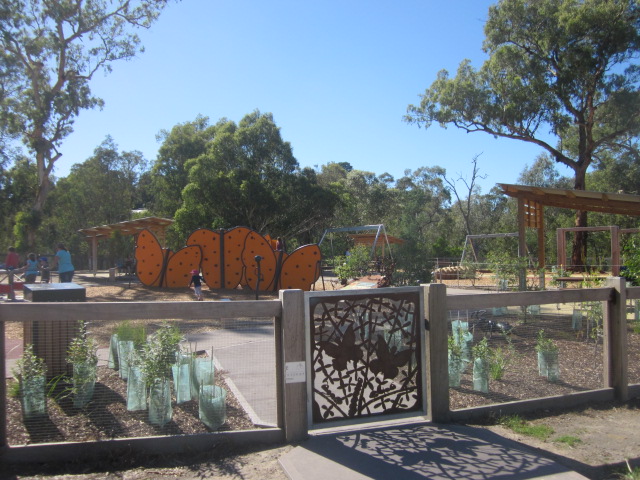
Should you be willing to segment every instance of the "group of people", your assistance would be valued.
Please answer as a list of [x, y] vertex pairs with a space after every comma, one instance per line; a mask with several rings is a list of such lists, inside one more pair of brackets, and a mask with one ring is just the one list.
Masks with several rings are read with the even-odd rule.
[[75, 270], [71, 260], [71, 255], [63, 243], [58, 243], [56, 249], [56, 253], [53, 257], [51, 267], [46, 256], [37, 257], [35, 253], [29, 253], [23, 266], [20, 265], [20, 258], [14, 247], [9, 247], [5, 261], [4, 268], [8, 271], [13, 271], [16, 273], [24, 273], [24, 279], [26, 284], [36, 283], [37, 276], [40, 275], [42, 284], [50, 282], [50, 269], [57, 269], [60, 282], [71, 282], [74, 276]]

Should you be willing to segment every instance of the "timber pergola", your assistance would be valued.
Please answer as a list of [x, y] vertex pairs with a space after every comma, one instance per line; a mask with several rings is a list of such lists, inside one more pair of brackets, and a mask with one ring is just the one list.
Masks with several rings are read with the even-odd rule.
[[136, 235], [145, 229], [154, 233], [163, 247], [165, 246], [166, 230], [175, 220], [159, 217], [144, 217], [144, 218], [88, 228], [77, 231], [86, 237], [91, 246], [91, 252], [92, 268], [94, 275], [97, 271], [97, 250], [98, 240], [107, 239], [115, 232], [119, 232], [122, 236]]
[[[544, 207], [555, 207], [576, 210], [633, 216], [640, 216], [640, 196], [627, 194], [606, 193], [568, 189], [561, 189], [505, 184], [499, 184], [504, 194], [518, 199], [518, 215], [519, 255], [523, 256], [526, 251], [525, 234], [525, 227], [537, 228], [539, 268], [543, 269], [545, 265], [544, 238]], [[618, 261], [612, 260], [613, 267], [618, 271], [611, 272], [615, 275], [619, 274], [619, 249], [617, 241], [614, 250], [612, 238], [612, 258], [615, 251], [618, 255]], [[603, 228], [601, 227], [583, 227], [587, 232], [592, 228]], [[618, 234], [612, 230], [612, 236]], [[572, 231], [580, 227], [576, 227]]]

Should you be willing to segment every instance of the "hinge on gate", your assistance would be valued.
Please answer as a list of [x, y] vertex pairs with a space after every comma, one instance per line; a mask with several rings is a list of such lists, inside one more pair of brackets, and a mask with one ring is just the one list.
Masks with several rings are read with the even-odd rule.
[[430, 329], [430, 324], [428, 319], [426, 318], [425, 317], [424, 322], [425, 331], [429, 331]]

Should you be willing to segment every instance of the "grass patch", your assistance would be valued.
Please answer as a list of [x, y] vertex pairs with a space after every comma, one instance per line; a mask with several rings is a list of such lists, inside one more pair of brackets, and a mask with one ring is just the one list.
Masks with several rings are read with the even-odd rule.
[[517, 415], [501, 417], [500, 424], [506, 427], [517, 433], [535, 438], [544, 441], [546, 441], [554, 432], [553, 428], [547, 425], [541, 424], [535, 425], [526, 421]]
[[558, 437], [553, 441], [557, 443], [562, 443], [567, 445], [572, 448], [579, 444], [583, 443], [581, 439], [577, 437], [569, 435], [566, 435]]
[[639, 467], [631, 468], [630, 464], [629, 464], [628, 460], [625, 460], [627, 467], [627, 471], [618, 475], [619, 478], [625, 480], [640, 480], [640, 469]]

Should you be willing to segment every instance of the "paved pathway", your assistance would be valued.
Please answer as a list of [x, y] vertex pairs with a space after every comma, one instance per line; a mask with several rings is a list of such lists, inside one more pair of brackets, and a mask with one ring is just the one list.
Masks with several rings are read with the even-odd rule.
[[191, 345], [192, 350], [200, 349], [212, 354], [217, 369], [223, 369], [228, 385], [256, 425], [267, 426], [275, 426], [277, 422], [276, 381], [274, 328], [272, 321], [245, 321], [229, 320], [228, 328], [187, 336], [187, 340]]
[[386, 480], [415, 479], [448, 480], [457, 479], [504, 479], [514, 480], [535, 479], [578, 480], [587, 478], [549, 459], [541, 456], [521, 444], [504, 438], [485, 429], [452, 425], [423, 424], [418, 424], [375, 428], [313, 436], [280, 458], [280, 463], [291, 480], [323, 480], [330, 479], [351, 480], [374, 479]]

